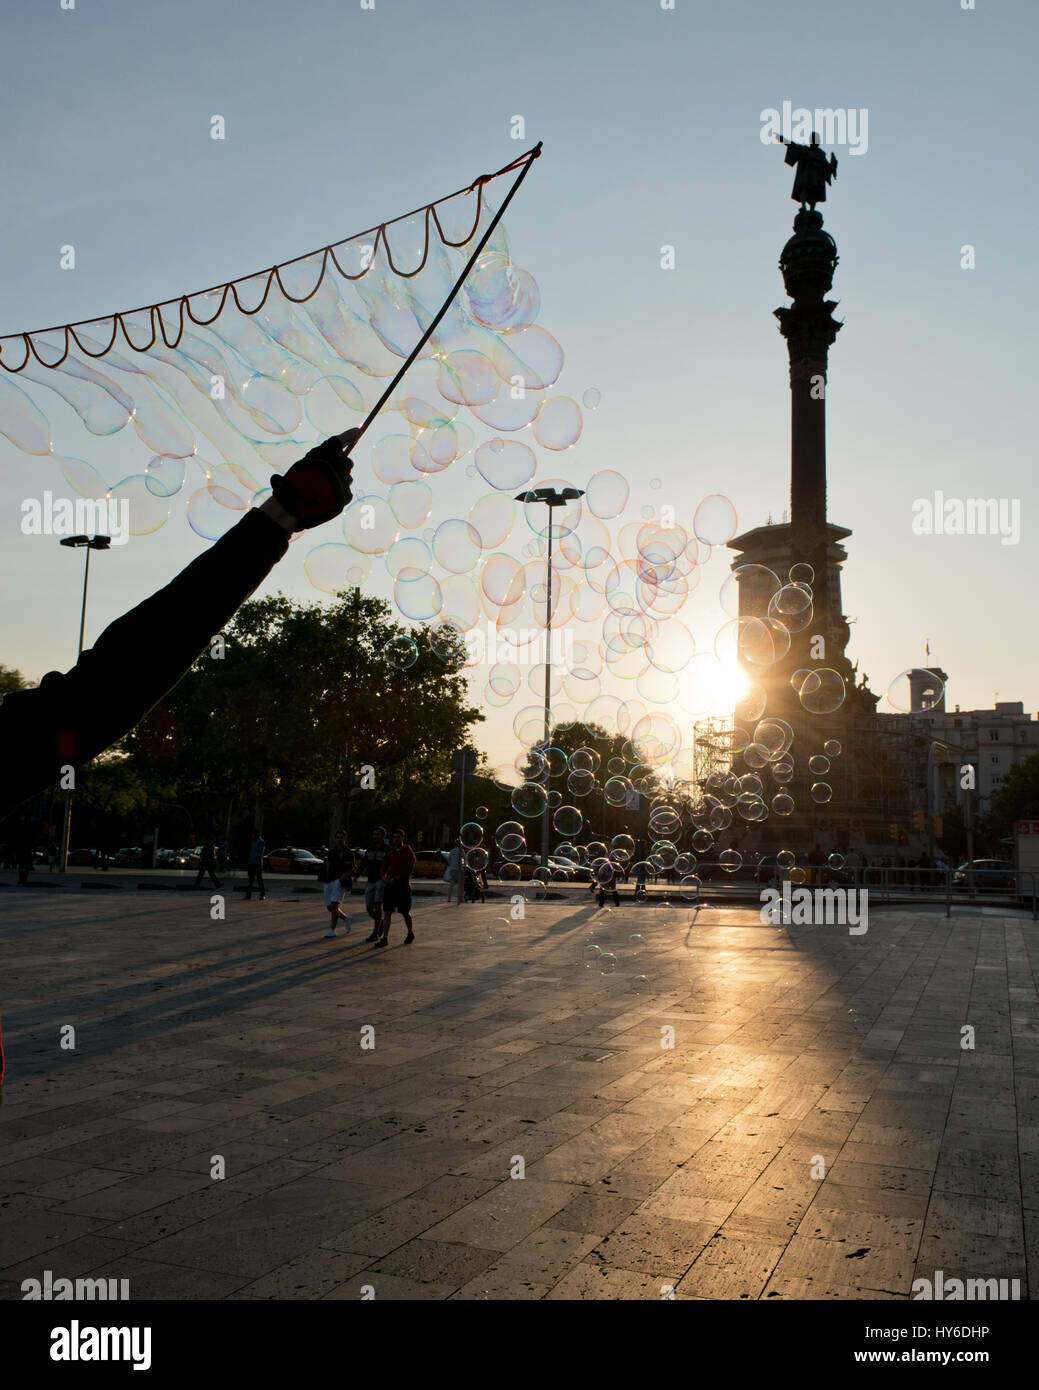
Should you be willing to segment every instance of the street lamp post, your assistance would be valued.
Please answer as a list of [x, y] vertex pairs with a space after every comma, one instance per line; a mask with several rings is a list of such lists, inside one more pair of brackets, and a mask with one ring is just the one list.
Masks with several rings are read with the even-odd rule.
[[544, 783], [546, 802], [543, 814], [542, 849], [542, 867], [548, 868], [550, 825], [549, 809], [550, 775], [548, 752], [550, 744], [551, 696], [551, 674], [552, 596], [553, 508], [566, 505], [584, 495], [584, 491], [568, 486], [561, 491], [547, 487], [520, 493], [515, 500], [525, 503], [543, 503], [549, 508], [548, 521], [545, 678], [544, 711], [544, 744], [546, 764], [544, 774]]
[[[92, 550], [107, 550], [111, 544], [111, 537], [107, 535], [76, 535], [62, 538], [60, 544], [65, 547], [86, 549], [83, 589], [77, 659], [82, 655], [85, 630], [85, 620], [89, 575], [90, 554]], [[71, 812], [71, 789], [66, 791], [65, 806], [59, 867], [61, 873], [66, 873], [69, 847]]]

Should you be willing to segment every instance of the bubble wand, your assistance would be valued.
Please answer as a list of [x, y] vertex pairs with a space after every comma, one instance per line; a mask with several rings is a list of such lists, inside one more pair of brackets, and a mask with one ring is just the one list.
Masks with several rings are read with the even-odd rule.
[[362, 437], [393, 393], [436, 329], [472, 271], [478, 259], [536, 158], [540, 156], [542, 145], [540, 141], [527, 154], [493, 174], [481, 176], [473, 182], [468, 191], [497, 177], [521, 161], [523, 166], [517, 178], [495, 214], [480, 241], [441, 307], [419, 339], [414, 348], [359, 427], [355, 427], [338, 435], [345, 447], [352, 448]]

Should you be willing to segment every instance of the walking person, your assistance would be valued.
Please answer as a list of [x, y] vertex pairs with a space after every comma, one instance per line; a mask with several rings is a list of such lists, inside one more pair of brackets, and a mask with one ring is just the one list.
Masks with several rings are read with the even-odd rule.
[[376, 826], [372, 832], [372, 844], [361, 856], [357, 873], [366, 876], [365, 899], [365, 907], [374, 924], [372, 932], [365, 940], [369, 943], [375, 943], [380, 936], [382, 921], [382, 909], [385, 885], [383, 875], [387, 853], [386, 832], [382, 826]]
[[217, 879], [215, 871], [216, 859], [216, 846], [215, 837], [211, 835], [206, 840], [201, 850], [199, 868], [194, 887], [199, 888], [202, 884], [204, 875], [208, 873], [213, 884], [219, 890], [223, 884]]
[[218, 871], [222, 874], [227, 872], [229, 859], [229, 846], [226, 839], [222, 839], [217, 846], [216, 850]]
[[451, 903], [453, 893], [457, 886], [458, 897], [457, 901], [461, 905], [462, 897], [462, 849], [460, 840], [456, 838], [450, 850], [446, 868], [442, 880], [448, 884], [447, 904]]
[[336, 833], [335, 841], [326, 858], [322, 872], [322, 880], [324, 884], [324, 904], [330, 915], [329, 929], [325, 934], [326, 938], [336, 937], [338, 921], [342, 920], [345, 924], [344, 932], [349, 935], [351, 928], [349, 916], [342, 911], [341, 904], [346, 894], [351, 892], [355, 858], [346, 843], [345, 831], [339, 829]]
[[411, 878], [416, 860], [415, 852], [406, 842], [405, 831], [397, 829], [392, 834], [390, 848], [386, 856], [384, 868], [384, 883], [383, 918], [381, 934], [374, 945], [384, 948], [388, 943], [388, 934], [394, 912], [401, 912], [407, 931], [404, 944], [410, 944], [414, 939], [411, 912], [412, 899], [411, 888]]
[[610, 864], [608, 877], [598, 879], [598, 907], [603, 908], [606, 894], [611, 894], [615, 906], [620, 906], [619, 894], [617, 890], [617, 875], [616, 866]]
[[247, 885], [245, 897], [246, 902], [251, 899], [254, 880], [257, 884], [261, 901], [266, 900], [266, 894], [263, 876], [263, 860], [265, 852], [265, 843], [258, 828], [255, 827], [247, 865]]

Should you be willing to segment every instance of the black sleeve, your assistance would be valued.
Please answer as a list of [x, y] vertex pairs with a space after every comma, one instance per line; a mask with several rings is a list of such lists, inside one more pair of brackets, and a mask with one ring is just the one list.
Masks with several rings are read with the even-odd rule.
[[68, 673], [49, 672], [35, 689], [9, 693], [0, 704], [1, 814], [58, 780], [63, 765], [82, 766], [127, 733], [168, 692], [286, 552], [289, 534], [266, 514], [254, 509], [158, 592], [112, 623]]

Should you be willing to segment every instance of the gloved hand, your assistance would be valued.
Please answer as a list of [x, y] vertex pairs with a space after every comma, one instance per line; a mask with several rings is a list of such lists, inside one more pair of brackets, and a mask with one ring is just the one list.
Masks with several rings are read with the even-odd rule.
[[297, 522], [298, 529], [309, 529], [322, 524], [339, 515], [352, 498], [351, 486], [352, 463], [347, 450], [361, 431], [353, 430], [347, 433], [345, 442], [337, 436], [328, 439], [311, 450], [284, 475], [273, 475], [270, 482], [273, 497]]

